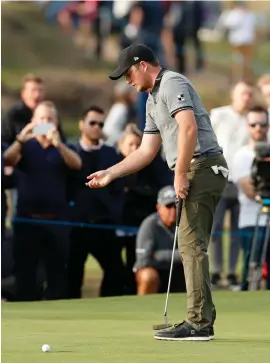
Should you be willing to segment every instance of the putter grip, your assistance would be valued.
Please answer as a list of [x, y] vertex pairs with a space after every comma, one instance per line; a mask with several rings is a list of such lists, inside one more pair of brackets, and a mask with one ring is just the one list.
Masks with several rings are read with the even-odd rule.
[[178, 227], [180, 223], [182, 208], [183, 202], [183, 198], [182, 200], [181, 198], [177, 200], [177, 209], [176, 222], [176, 226]]

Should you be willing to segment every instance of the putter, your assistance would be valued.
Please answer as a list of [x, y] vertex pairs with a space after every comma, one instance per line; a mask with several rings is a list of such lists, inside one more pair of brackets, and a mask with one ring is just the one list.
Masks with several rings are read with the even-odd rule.
[[182, 209], [183, 200], [181, 198], [178, 202], [177, 209], [176, 226], [174, 238], [174, 242], [173, 246], [171, 262], [169, 276], [167, 292], [166, 297], [164, 313], [164, 324], [154, 325], [153, 326], [153, 330], [162, 330], [170, 327], [173, 325], [168, 323], [167, 312], [169, 294], [171, 282], [172, 273], [174, 256], [177, 240], [180, 221]]

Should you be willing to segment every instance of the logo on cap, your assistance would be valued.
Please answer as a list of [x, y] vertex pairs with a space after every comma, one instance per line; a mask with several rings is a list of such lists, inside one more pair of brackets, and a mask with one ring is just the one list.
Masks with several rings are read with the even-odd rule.
[[163, 197], [166, 198], [174, 198], [175, 194], [173, 190], [168, 190], [164, 192]]
[[140, 60], [139, 59], [139, 57], [134, 57], [134, 61]]

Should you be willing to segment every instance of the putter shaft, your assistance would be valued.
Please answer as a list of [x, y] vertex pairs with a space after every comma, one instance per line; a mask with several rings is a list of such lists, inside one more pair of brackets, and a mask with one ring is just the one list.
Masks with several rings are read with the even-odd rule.
[[168, 301], [171, 283], [172, 272], [173, 268], [174, 255], [175, 253], [179, 227], [181, 215], [183, 201], [181, 198], [178, 202], [177, 210], [176, 225], [174, 237], [174, 240], [172, 254], [170, 268], [168, 284], [164, 312], [164, 316], [165, 324], [155, 325], [153, 327], [154, 330], [160, 330], [168, 328], [172, 326], [172, 325], [168, 323], [167, 315]]

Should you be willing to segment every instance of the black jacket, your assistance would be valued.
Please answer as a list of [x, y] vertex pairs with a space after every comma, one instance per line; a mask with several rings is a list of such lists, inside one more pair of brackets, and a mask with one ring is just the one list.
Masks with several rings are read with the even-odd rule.
[[[4, 115], [2, 125], [2, 142], [8, 143], [8, 145], [12, 144], [15, 140], [18, 133], [20, 133], [23, 128], [31, 121], [33, 115], [33, 111], [28, 107], [24, 103], [21, 99], [17, 104], [16, 104]], [[60, 122], [58, 128], [62, 141], [64, 142], [66, 141], [64, 135]]]
[[78, 172], [74, 172], [74, 175], [70, 179], [69, 195], [73, 205], [71, 213], [73, 220], [94, 223], [116, 224], [121, 223], [123, 200], [124, 186], [122, 178], [115, 180], [106, 187], [98, 189], [92, 189], [86, 186], [85, 185], [87, 176], [96, 171], [106, 169], [119, 162], [120, 160], [119, 156], [114, 148], [104, 145], [99, 150], [93, 151], [84, 151], [79, 143], [73, 146], [76, 151], [80, 156], [82, 161], [82, 169]]
[[158, 153], [154, 160], [147, 166], [143, 169], [134, 174], [129, 175], [124, 178], [125, 186], [125, 191], [123, 211], [123, 221], [125, 225], [139, 226], [144, 219], [150, 214], [154, 213], [156, 209], [157, 196], [158, 192], [162, 187], [173, 184], [173, 172], [169, 170], [168, 166], [159, 153]]

